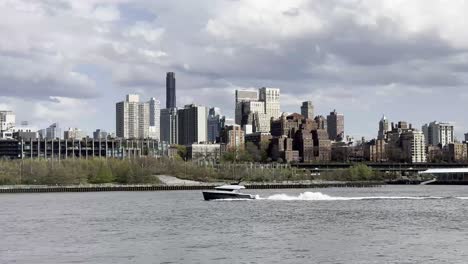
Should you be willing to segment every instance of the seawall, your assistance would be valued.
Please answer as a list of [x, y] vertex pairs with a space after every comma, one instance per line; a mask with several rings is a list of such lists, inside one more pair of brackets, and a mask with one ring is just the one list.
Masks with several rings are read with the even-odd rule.
[[[163, 185], [101, 185], [79, 186], [80, 185], [72, 186], [16, 186], [0, 187], [0, 193], [40, 193], [63, 192], [100, 192], [123, 191], [173, 191], [196, 190], [204, 190], [213, 189], [215, 185], [208, 185], [175, 185], [171, 186]], [[361, 182], [357, 183], [330, 183], [308, 184], [300, 184], [296, 183], [284, 184], [260, 184], [245, 184], [246, 189], [297, 189], [320, 188], [360, 188], [379, 187], [383, 185], [383, 183], [372, 183]]]

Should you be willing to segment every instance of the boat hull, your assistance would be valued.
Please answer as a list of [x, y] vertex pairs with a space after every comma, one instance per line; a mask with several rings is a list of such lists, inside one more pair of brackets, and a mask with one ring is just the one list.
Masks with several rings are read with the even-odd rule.
[[205, 200], [210, 200], [229, 199], [255, 199], [255, 196], [248, 194], [237, 193], [223, 192], [210, 191], [206, 191], [202, 193]]

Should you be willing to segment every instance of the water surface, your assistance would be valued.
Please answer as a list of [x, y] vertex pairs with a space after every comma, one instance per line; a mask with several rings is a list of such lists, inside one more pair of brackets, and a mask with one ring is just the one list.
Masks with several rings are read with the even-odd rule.
[[342, 188], [295, 190], [247, 190], [260, 195], [261, 199], [252, 201], [203, 201], [201, 191], [159, 192], [50, 193], [38, 194], [0, 194], [0, 263], [468, 263], [468, 186], [391, 186], [379, 188]]

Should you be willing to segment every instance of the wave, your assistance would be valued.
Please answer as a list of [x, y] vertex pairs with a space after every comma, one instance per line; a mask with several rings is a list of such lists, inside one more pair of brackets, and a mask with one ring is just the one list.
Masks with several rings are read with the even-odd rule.
[[[341, 201], [364, 200], [424, 200], [431, 199], [433, 200], [438, 199], [442, 199], [453, 198], [451, 197], [429, 196], [377, 196], [355, 197], [348, 197], [332, 196], [324, 194], [320, 192], [304, 192], [297, 196], [293, 196], [285, 194], [277, 194], [269, 196], [265, 198], [258, 198], [263, 200], [286, 201]], [[468, 199], [468, 197], [453, 197], [459, 199], [464, 199], [464, 198]]]

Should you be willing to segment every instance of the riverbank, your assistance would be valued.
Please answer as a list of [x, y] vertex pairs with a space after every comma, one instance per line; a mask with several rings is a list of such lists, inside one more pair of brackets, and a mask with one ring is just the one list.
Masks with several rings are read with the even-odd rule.
[[[104, 192], [127, 191], [175, 191], [212, 189], [218, 184], [208, 183], [197, 183], [199, 184], [179, 185], [153, 185], [149, 184], [129, 185], [114, 185], [110, 184], [94, 185], [79, 185], [57, 186], [33, 185], [25, 185], [3, 186], [0, 187], [0, 193], [39, 193], [62, 192]], [[297, 189], [330, 188], [362, 188], [381, 187], [384, 183], [376, 182], [332, 182], [328, 183], [324, 182], [325, 183], [248, 183], [243, 185], [248, 189]]]

